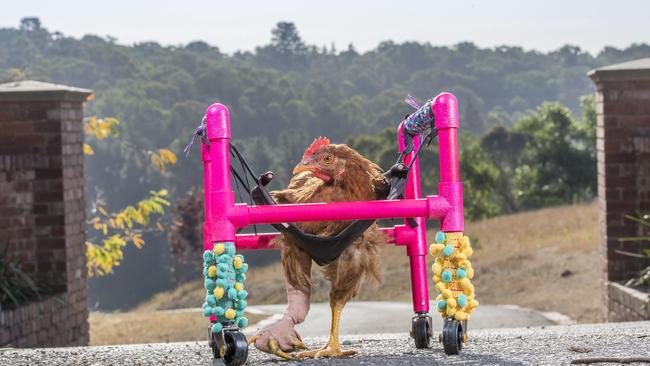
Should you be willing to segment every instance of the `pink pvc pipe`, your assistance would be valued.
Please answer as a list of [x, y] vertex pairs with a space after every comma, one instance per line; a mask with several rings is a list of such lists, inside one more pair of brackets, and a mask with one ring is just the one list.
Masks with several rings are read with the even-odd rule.
[[438, 131], [440, 174], [439, 193], [448, 200], [452, 208], [448, 214], [441, 219], [441, 229], [446, 232], [462, 232], [464, 229], [463, 206], [462, 183], [460, 180], [460, 174], [457, 139], [457, 130], [459, 126], [458, 109], [458, 105], [456, 97], [450, 93], [441, 93], [435, 98], [433, 107], [436, 118], [435, 122], [435, 126]]
[[[276, 233], [259, 233], [257, 234], [237, 234], [236, 239], [236, 244], [237, 250], [262, 250], [277, 249], [271, 245], [271, 241], [282, 234]], [[413, 230], [402, 225], [398, 225], [393, 228], [379, 228], [388, 239], [386, 243], [398, 245], [404, 245], [409, 239], [409, 235], [408, 231]]]
[[251, 224], [258, 224], [292, 222], [356, 220], [417, 217], [441, 218], [450, 208], [449, 203], [443, 198], [439, 196], [429, 196], [425, 198], [383, 201], [364, 201], [294, 204], [251, 206], [244, 204], [237, 204], [231, 212], [229, 218], [236, 227], [245, 227]]

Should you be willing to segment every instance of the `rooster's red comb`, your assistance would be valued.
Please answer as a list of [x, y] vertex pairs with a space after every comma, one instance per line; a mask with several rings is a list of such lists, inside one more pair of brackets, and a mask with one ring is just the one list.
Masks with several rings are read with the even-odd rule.
[[305, 151], [303, 158], [304, 159], [311, 156], [318, 150], [330, 144], [330, 140], [326, 137], [320, 137], [316, 138], [312, 143]]

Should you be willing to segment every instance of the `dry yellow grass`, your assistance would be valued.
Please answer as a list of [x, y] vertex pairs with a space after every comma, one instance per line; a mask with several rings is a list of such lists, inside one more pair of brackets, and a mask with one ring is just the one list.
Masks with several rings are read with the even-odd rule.
[[[90, 345], [134, 344], [185, 341], [200, 341], [207, 340], [209, 322], [198, 310], [178, 312], [170, 311], [142, 311], [104, 313], [96, 312], [91, 312], [89, 317], [90, 329]], [[264, 317], [256, 315], [247, 314], [251, 325]]]
[[[479, 302], [489, 304], [512, 304], [547, 311], [558, 311], [580, 322], [596, 322], [602, 320], [600, 310], [600, 267], [598, 245], [598, 219], [596, 203], [583, 205], [571, 205], [503, 216], [466, 224], [466, 234], [479, 239], [475, 244], [475, 253], [472, 259], [476, 272], [475, 283]], [[382, 256], [384, 283], [380, 286], [364, 286], [356, 299], [363, 300], [411, 301], [408, 261], [404, 248], [389, 246], [384, 249]], [[249, 304], [284, 303], [285, 299], [281, 264], [275, 264], [250, 270], [246, 286], [249, 293]], [[157, 295], [138, 309], [164, 309], [188, 307], [196, 307], [203, 295], [202, 281], [195, 281], [184, 285], [173, 291]], [[326, 301], [328, 296], [328, 286], [315, 265], [313, 301]], [[430, 285], [431, 296], [435, 297], [434, 291]]]

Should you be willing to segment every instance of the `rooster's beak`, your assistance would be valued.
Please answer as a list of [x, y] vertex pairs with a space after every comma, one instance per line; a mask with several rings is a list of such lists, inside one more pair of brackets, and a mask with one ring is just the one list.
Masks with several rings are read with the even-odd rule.
[[295, 167], [293, 171], [293, 175], [295, 175], [301, 172], [308, 171], [312, 171], [312, 172], [319, 169], [317, 166], [313, 165], [306, 165], [301, 163]]

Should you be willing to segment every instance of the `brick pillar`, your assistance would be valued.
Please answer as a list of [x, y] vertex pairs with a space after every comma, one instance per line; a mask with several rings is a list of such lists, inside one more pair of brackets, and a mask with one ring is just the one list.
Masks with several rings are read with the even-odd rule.
[[15, 310], [3, 310], [1, 314], [0, 347], [7, 344], [20, 347], [33, 346], [83, 345], [88, 343], [87, 279], [86, 272], [84, 179], [83, 162], [83, 103], [89, 94], [89, 90], [33, 81], [0, 84], [0, 248], [7, 244], [11, 253], [19, 257], [24, 271], [31, 275], [41, 286], [50, 290], [51, 294], [43, 298], [40, 304], [31, 304]]
[[604, 293], [608, 320], [622, 320], [620, 312], [624, 310], [607, 291], [608, 283], [628, 280], [647, 264], [646, 260], [622, 254], [618, 251], [641, 253], [645, 245], [635, 242], [620, 243], [618, 238], [624, 237], [639, 236], [642, 232], [639, 225], [623, 217], [628, 214], [634, 215], [638, 212], [650, 213], [650, 58], [605, 67], [591, 71], [589, 75], [597, 86], [597, 144], [598, 166], [598, 191], [600, 206], [600, 212]]

